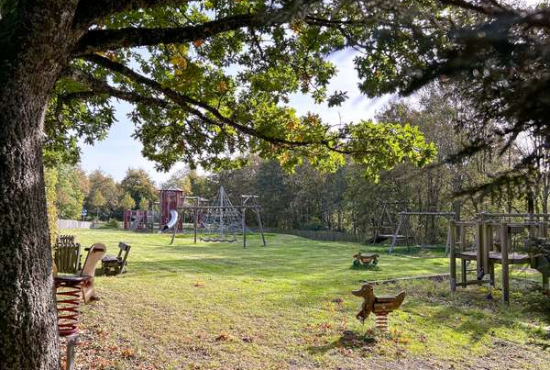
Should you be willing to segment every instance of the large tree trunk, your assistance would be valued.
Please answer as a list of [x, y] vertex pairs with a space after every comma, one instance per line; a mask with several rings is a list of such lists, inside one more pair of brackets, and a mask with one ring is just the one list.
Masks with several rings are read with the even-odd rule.
[[56, 311], [52, 293], [53, 289], [51, 269], [52, 261], [48, 229], [42, 163], [42, 129], [41, 125], [45, 104], [44, 98], [34, 100], [37, 94], [19, 87], [3, 85], [0, 89], [0, 167], [2, 171], [0, 178], [0, 355], [1, 369], [54, 369], [57, 364], [58, 349], [57, 340]]
[[76, 1], [41, 0], [35, 1], [20, 1], [8, 29], [4, 20], [0, 27], [2, 33], [0, 63], [0, 368], [9, 370], [44, 369], [59, 369], [58, 354], [57, 315], [53, 293], [52, 260], [47, 218], [42, 157], [43, 129], [44, 117], [50, 94], [61, 70], [67, 61], [72, 31], [72, 18]]

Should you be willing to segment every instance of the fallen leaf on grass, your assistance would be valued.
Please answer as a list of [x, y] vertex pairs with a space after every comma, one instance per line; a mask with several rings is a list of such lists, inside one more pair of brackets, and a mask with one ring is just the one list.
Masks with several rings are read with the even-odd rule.
[[249, 336], [245, 336], [241, 338], [244, 342], [248, 343], [252, 343], [253, 342], [253, 338]]
[[134, 357], [134, 353], [132, 349], [130, 348], [126, 348], [121, 351], [121, 356], [124, 358], [132, 358]]
[[215, 340], [218, 341], [227, 341], [232, 339], [231, 335], [227, 333], [222, 333], [216, 337]]

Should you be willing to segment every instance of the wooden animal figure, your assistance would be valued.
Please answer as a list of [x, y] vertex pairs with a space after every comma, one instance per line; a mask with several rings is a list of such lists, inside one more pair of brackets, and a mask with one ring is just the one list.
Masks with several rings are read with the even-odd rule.
[[354, 257], [358, 264], [365, 266], [372, 264], [376, 265], [377, 261], [379, 257], [379, 255], [380, 254], [359, 252], [352, 257]]
[[375, 296], [373, 285], [366, 283], [360, 289], [352, 291], [353, 294], [364, 299], [361, 309], [356, 316], [362, 323], [367, 319], [371, 312], [375, 314], [377, 318], [376, 321], [377, 327], [384, 330], [387, 330], [387, 314], [399, 308], [405, 298], [405, 292], [402, 292], [395, 296]]

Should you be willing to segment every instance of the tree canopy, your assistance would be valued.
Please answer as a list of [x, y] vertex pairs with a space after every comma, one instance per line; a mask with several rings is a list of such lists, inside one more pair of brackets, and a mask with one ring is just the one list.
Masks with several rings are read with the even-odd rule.
[[[252, 152], [268, 159], [277, 159], [286, 169], [292, 169], [306, 158], [317, 168], [336, 170], [348, 156], [362, 164], [366, 174], [375, 177], [378, 170], [392, 167], [403, 160], [422, 166], [434, 157], [434, 149], [415, 127], [390, 123], [378, 124], [368, 121], [337, 123], [324, 121], [313, 112], [300, 117], [288, 103], [291, 93], [309, 94], [316, 102], [336, 106], [346, 99], [346, 92], [328, 90], [328, 85], [338, 68], [326, 59], [330, 54], [360, 44], [360, 40], [371, 38], [379, 27], [380, 17], [389, 15], [390, 10], [366, 8], [361, 2], [321, 2], [309, 0], [264, 2], [260, 1], [127, 1], [117, 6], [108, 1], [81, 1], [77, 10], [76, 23], [89, 25], [72, 52], [71, 61], [57, 82], [46, 120], [47, 144], [47, 162], [78, 158], [78, 138], [90, 144], [104, 137], [114, 121], [114, 98], [130, 102], [136, 109], [129, 115], [136, 128], [134, 136], [144, 144], [143, 155], [156, 162], [159, 169], [168, 170], [175, 162], [185, 161], [192, 169], [199, 165], [207, 169], [226, 168], [241, 164], [241, 153]], [[361, 74], [365, 81], [381, 73], [374, 71], [368, 75]], [[363, 62], [358, 57], [358, 68]]]
[[141, 169], [128, 169], [125, 178], [121, 181], [120, 186], [123, 192], [130, 194], [137, 206], [143, 209], [149, 209], [149, 204], [157, 199], [157, 192], [154, 183], [148, 173]]

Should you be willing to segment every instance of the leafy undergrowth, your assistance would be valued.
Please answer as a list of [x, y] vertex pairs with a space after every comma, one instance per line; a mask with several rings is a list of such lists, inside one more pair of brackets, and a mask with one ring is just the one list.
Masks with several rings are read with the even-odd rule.
[[[550, 298], [541, 296], [532, 283], [513, 281], [512, 303], [509, 308], [498, 302], [500, 292], [474, 286], [451, 295], [447, 282], [411, 281], [375, 287], [375, 294], [393, 294], [405, 289], [407, 297], [401, 309], [390, 315], [390, 330], [386, 335], [375, 330], [373, 316], [363, 325], [354, 318], [362, 300], [349, 293], [364, 281], [447, 272], [448, 262], [446, 258], [417, 258], [386, 254], [383, 248], [366, 248], [357, 244], [313, 241], [285, 235], [268, 235], [268, 248], [261, 247], [259, 237], [251, 236], [248, 250], [235, 243], [201, 243], [194, 245], [191, 238], [177, 238], [173, 246], [169, 245], [170, 235], [144, 234], [102, 230], [76, 231], [79, 242], [85, 245], [101, 241], [114, 249], [118, 240], [132, 244], [128, 273], [115, 277], [96, 277], [96, 286], [102, 300], [82, 307], [81, 337], [76, 359], [78, 369], [347, 369], [460, 369], [465, 368], [506, 369], [547, 369], [550, 362], [550, 337], [545, 328], [550, 325]], [[381, 253], [377, 271], [351, 269], [352, 255], [361, 249]]]

